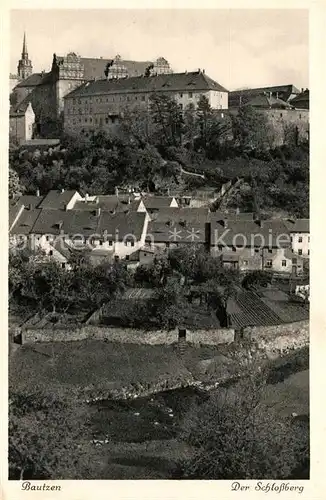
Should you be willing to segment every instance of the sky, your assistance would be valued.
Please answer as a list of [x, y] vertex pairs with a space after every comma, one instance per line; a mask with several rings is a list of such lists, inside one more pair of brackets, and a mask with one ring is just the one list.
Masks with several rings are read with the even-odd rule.
[[10, 73], [16, 73], [18, 60], [21, 56], [23, 32], [26, 31], [28, 51], [35, 72], [50, 70], [53, 54], [62, 55], [72, 51], [83, 57], [95, 57], [112, 58], [119, 53], [123, 59], [142, 60], [153, 60], [161, 56], [166, 58], [175, 72], [192, 71], [205, 68], [205, 73], [229, 90], [240, 88], [292, 84], [301, 89], [309, 86], [308, 10], [291, 9], [199, 10], [154, 9], [140, 10], [123, 9], [81, 10], [62, 9], [58, 10], [12, 10], [10, 36]]

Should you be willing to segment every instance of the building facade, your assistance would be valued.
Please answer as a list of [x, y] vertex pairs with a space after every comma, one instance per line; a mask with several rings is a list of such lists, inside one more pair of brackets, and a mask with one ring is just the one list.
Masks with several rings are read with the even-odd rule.
[[111, 79], [86, 82], [64, 98], [64, 130], [71, 133], [80, 133], [81, 131], [99, 128], [110, 130], [118, 121], [121, 114], [127, 109], [148, 109], [151, 95], [156, 94], [165, 94], [175, 99], [183, 110], [190, 103], [196, 105], [202, 96], [206, 96], [213, 109], [228, 109], [228, 91], [219, 84], [207, 76], [203, 70], [198, 72], [163, 74], [117, 79]]
[[[26, 38], [24, 33], [23, 48], [21, 58], [18, 63], [18, 75], [10, 75], [10, 89], [13, 105], [19, 105], [24, 101], [32, 103], [36, 118], [37, 131], [42, 135], [50, 136], [56, 133], [56, 127], [61, 127], [61, 120], [64, 104], [63, 97], [85, 82], [100, 79], [115, 79], [133, 77], [149, 74], [165, 74], [173, 72], [167, 60], [161, 57], [154, 61], [135, 61], [123, 60], [119, 55], [112, 59], [96, 58], [84, 58], [75, 53], [71, 52], [64, 56], [53, 55], [51, 70], [47, 72], [33, 73], [32, 63], [28, 56]], [[57, 122], [55, 127], [54, 122]]]
[[10, 111], [9, 122], [9, 139], [18, 144], [19, 144], [27, 140], [31, 140], [33, 136], [35, 120], [35, 115], [31, 103], [29, 103]]

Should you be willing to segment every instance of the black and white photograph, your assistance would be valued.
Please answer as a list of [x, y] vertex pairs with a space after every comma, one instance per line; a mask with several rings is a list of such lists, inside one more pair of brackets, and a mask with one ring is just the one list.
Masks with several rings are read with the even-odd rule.
[[310, 302], [310, 226], [309, 9], [135, 9], [23, 9], [11, 9], [9, 24], [9, 82], [8, 211], [8, 481], [19, 482], [21, 491], [44, 490], [62, 480], [230, 480], [230, 491], [241, 492], [245, 481], [255, 481], [252, 491], [282, 493], [284, 499], [302, 494], [310, 476], [309, 318]]

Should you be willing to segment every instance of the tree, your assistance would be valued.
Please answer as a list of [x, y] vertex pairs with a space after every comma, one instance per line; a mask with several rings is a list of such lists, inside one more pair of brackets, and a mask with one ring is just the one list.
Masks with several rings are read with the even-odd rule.
[[272, 277], [271, 273], [264, 271], [258, 270], [250, 272], [243, 278], [242, 283], [242, 287], [248, 290], [256, 290], [257, 288], [264, 287], [271, 283]]
[[255, 370], [243, 377], [243, 381], [233, 388], [225, 389], [220, 388], [208, 401], [199, 406], [192, 408], [183, 422], [181, 437], [187, 441], [195, 450], [193, 457], [182, 462], [183, 477], [201, 479], [283, 479], [290, 478], [296, 467], [307, 460], [308, 454], [309, 433], [307, 429], [300, 428], [289, 419], [281, 417], [274, 408], [270, 408], [265, 401], [266, 380], [264, 373], [260, 373]]
[[187, 303], [184, 297], [182, 288], [177, 281], [170, 281], [162, 288], [158, 289], [157, 294], [153, 301], [152, 311], [152, 315], [155, 319], [157, 324], [162, 328], [172, 329], [183, 322], [183, 321], [187, 307]]
[[181, 144], [183, 124], [183, 117], [181, 108], [175, 100], [166, 94], [153, 94], [150, 98], [150, 109], [152, 121], [156, 126], [156, 135], [155, 140], [156, 144], [163, 146], [177, 146]]
[[61, 395], [38, 388], [33, 392], [24, 392], [11, 388], [9, 396], [9, 475], [11, 479], [27, 479], [83, 479], [86, 472], [85, 435], [87, 431], [87, 422], [84, 408], [71, 394], [68, 399], [65, 395]]
[[250, 106], [240, 107], [237, 115], [232, 115], [232, 126], [234, 139], [243, 153], [248, 153], [255, 150], [262, 151], [269, 149], [272, 147], [274, 140], [274, 135], [272, 127], [268, 120], [267, 116], [263, 113]]
[[23, 190], [23, 188], [20, 183], [19, 177], [16, 171], [11, 168], [9, 168], [9, 188], [8, 186], [9, 192], [9, 198], [13, 198], [22, 194]]

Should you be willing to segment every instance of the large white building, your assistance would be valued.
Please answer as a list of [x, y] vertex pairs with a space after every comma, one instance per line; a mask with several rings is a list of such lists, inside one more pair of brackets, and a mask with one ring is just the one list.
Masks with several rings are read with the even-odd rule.
[[166, 74], [157, 74], [150, 76], [129, 77], [116, 79], [105, 79], [86, 82], [64, 97], [64, 127], [67, 132], [77, 132], [97, 128], [110, 129], [118, 120], [121, 113], [126, 108], [140, 108], [147, 109], [151, 95], [156, 94], [165, 94], [174, 98], [183, 110], [188, 104], [192, 103], [196, 106], [201, 96], [206, 96], [213, 109], [228, 109], [228, 91], [218, 83], [207, 76], [204, 71], [199, 70], [195, 72], [176, 73]]

